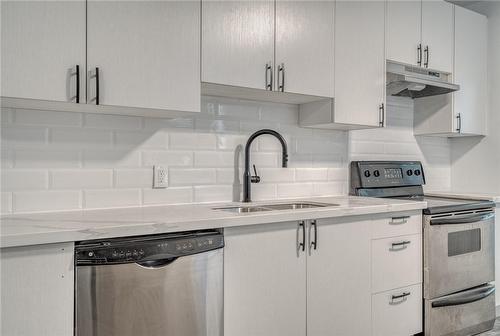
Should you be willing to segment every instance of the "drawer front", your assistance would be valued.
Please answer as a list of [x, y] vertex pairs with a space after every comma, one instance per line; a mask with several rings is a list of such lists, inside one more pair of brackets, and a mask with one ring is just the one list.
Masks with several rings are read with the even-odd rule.
[[372, 234], [372, 238], [376, 239], [381, 238], [413, 234], [422, 233], [422, 216], [420, 212], [415, 212], [411, 213], [394, 213], [391, 217], [383, 218], [377, 218], [373, 219]]
[[415, 285], [373, 295], [372, 298], [372, 310], [373, 336], [400, 336], [413, 335], [422, 332], [422, 284]]
[[398, 288], [422, 282], [422, 234], [409, 235], [375, 240], [372, 240], [372, 293], [376, 293], [396, 288]]

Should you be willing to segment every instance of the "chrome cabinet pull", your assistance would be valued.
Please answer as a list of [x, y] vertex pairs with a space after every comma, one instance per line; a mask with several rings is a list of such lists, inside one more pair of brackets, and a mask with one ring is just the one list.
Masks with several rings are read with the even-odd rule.
[[80, 103], [80, 66], [78, 65], [76, 65], [76, 92], [75, 101], [76, 103]]
[[310, 248], [316, 250], [317, 250], [317, 224], [316, 220], [312, 220], [311, 223], [311, 227], [314, 231], [313, 241], [312, 239], [310, 243]]
[[457, 119], [457, 126], [456, 130], [459, 134], [461, 131], [461, 115], [459, 112], [456, 117]]
[[424, 50], [425, 57], [424, 66], [424, 67], [428, 68], [430, 55], [428, 54], [430, 53], [429, 46], [426, 46]]
[[421, 44], [418, 44], [417, 49], [417, 65], [421, 66]]
[[407, 223], [410, 216], [405, 216], [401, 217], [392, 217], [391, 222], [390, 220], [389, 224], [394, 225], [398, 225], [405, 224]]
[[392, 243], [391, 246], [390, 251], [399, 251], [407, 248], [407, 246], [412, 242], [410, 241], [402, 241], [400, 242]]
[[273, 77], [272, 66], [270, 62], [266, 64], [265, 72], [266, 90], [272, 91], [273, 89]]
[[305, 244], [306, 236], [305, 227], [305, 223], [304, 221], [300, 221], [299, 224], [299, 230], [302, 229], [302, 242], [299, 242], [298, 245], [299, 250], [305, 251]]
[[[393, 295], [391, 296], [391, 300], [390, 304], [398, 304], [403, 302], [406, 301], [407, 297], [411, 295], [411, 292], [404, 292], [401, 294], [397, 295]], [[400, 301], [395, 301], [398, 300]]]
[[[284, 63], [281, 63], [278, 67], [278, 90], [282, 92], [284, 92], [285, 82], [285, 70]], [[280, 78], [280, 72], [281, 74], [281, 81]]]
[[379, 125], [380, 127], [384, 127], [385, 121], [385, 107], [383, 102], [379, 107]]

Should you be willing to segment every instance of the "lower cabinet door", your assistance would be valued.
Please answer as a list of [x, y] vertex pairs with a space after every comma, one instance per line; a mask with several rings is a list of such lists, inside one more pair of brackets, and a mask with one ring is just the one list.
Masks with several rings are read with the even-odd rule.
[[416, 334], [422, 332], [422, 313], [423, 309], [422, 302], [422, 284], [415, 285], [401, 288], [373, 295], [372, 300], [372, 310], [373, 336], [404, 336]]
[[225, 228], [224, 271], [224, 334], [231, 336], [269, 336], [273, 335], [300, 336], [306, 335], [306, 255], [298, 245], [305, 237], [305, 229], [296, 222], [286, 222], [266, 225]]
[[371, 221], [348, 221], [344, 218], [342, 222], [332, 219], [318, 220], [316, 227], [312, 225], [308, 227], [309, 235], [307, 270], [307, 336], [352, 336], [371, 335], [371, 303], [370, 264], [370, 227]]

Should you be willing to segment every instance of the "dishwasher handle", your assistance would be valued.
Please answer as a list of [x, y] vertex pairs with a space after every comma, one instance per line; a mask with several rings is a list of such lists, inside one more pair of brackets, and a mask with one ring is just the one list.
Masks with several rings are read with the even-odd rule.
[[173, 258], [169, 258], [156, 260], [143, 261], [137, 262], [135, 263], [145, 268], [156, 269], [165, 267], [171, 264], [176, 260], [179, 258], [177, 257], [171, 257]]

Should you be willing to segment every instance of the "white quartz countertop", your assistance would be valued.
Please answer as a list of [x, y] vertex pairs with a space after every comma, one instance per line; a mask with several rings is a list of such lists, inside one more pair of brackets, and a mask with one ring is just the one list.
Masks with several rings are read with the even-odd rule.
[[1, 216], [0, 233], [0, 247], [7, 247], [87, 240], [94, 239], [175, 232], [193, 230], [273, 223], [277, 222], [337, 217], [417, 210], [426, 208], [426, 202], [347, 196], [342, 196], [260, 202], [255, 202], [251, 205], [278, 203], [289, 203], [293, 201], [333, 203], [338, 206], [295, 210], [280, 210], [238, 214], [221, 210], [213, 210], [214, 207], [229, 206], [236, 206], [242, 203], [172, 205], [162, 206], [134, 207], [115, 209], [87, 210], [7, 215]]
[[488, 200], [497, 203], [497, 206], [500, 205], [500, 195], [496, 194], [486, 193], [462, 192], [446, 191], [430, 191], [425, 193], [428, 196], [446, 197], [455, 198], [473, 199], [482, 200]]

